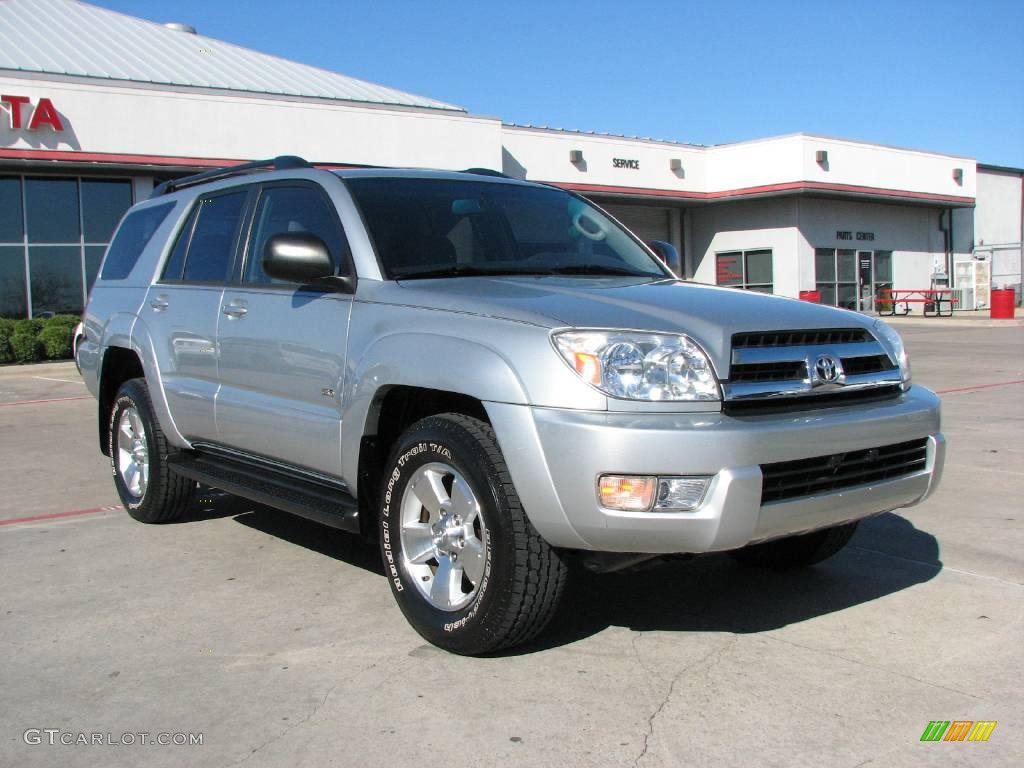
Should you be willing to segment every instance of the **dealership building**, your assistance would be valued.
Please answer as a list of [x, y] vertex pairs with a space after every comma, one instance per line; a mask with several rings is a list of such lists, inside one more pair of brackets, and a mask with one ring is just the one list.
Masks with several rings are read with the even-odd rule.
[[72, 0], [5, 0], [0, 3], [0, 317], [21, 317], [80, 311], [120, 215], [164, 179], [254, 159], [292, 153], [323, 165], [424, 167], [446, 169], [484, 168], [577, 191], [598, 203], [644, 239], [669, 241], [681, 252], [683, 277], [794, 297], [816, 290], [822, 302], [871, 312], [881, 289], [955, 288], [960, 309], [987, 308], [990, 287], [1020, 290], [1024, 171], [980, 164], [971, 158], [802, 134], [711, 147], [503, 123], [500, 118], [474, 115], [464, 108], [282, 59], [203, 36], [185, 25], [150, 22]]

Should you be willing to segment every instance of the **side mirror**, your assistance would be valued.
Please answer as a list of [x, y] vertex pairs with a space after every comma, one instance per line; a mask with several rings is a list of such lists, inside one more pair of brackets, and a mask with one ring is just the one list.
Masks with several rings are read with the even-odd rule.
[[682, 267], [681, 258], [675, 247], [670, 243], [664, 241], [655, 240], [648, 242], [648, 245], [658, 258], [678, 277], [682, 277]]
[[262, 265], [264, 273], [273, 278], [303, 284], [333, 276], [334, 268], [327, 246], [318, 236], [308, 233], [283, 233], [270, 237], [265, 245], [262, 257]]

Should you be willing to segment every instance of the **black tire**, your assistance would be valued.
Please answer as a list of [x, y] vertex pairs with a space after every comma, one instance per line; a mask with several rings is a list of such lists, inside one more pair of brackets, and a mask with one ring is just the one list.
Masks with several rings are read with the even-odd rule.
[[823, 561], [839, 552], [850, 541], [859, 523], [855, 521], [817, 531], [752, 545], [730, 553], [736, 559], [745, 564], [777, 570], [791, 570], [807, 567]]
[[[389, 459], [381, 492], [380, 543], [383, 562], [397, 603], [410, 624], [426, 640], [455, 654], [480, 655], [527, 642], [539, 634], [553, 617], [564, 591], [568, 569], [560, 555], [535, 531], [522, 506], [490, 425], [459, 413], [428, 417], [414, 424], [397, 440]], [[486, 570], [468, 603], [458, 610], [441, 610], [430, 602], [404, 559], [401, 520], [403, 500], [411, 479], [428, 464], [450, 466], [468, 482], [476, 499], [485, 525]], [[423, 566], [438, 574], [440, 566], [436, 564]]]
[[[173, 473], [168, 466], [168, 457], [176, 451], [168, 443], [154, 414], [145, 379], [137, 378], [124, 382], [118, 391], [110, 412], [109, 435], [108, 445], [115, 487], [127, 511], [135, 520], [146, 523], [165, 523], [181, 517], [188, 507], [195, 485], [193, 481]], [[148, 457], [148, 481], [141, 493], [135, 493], [128, 487], [119, 468], [118, 431], [122, 416], [128, 408], [133, 408], [143, 424], [146, 450]]]

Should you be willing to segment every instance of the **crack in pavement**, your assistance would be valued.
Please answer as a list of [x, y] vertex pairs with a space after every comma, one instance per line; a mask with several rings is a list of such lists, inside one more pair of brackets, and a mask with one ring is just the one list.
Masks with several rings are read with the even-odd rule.
[[944, 690], [971, 698], [977, 701], [983, 701], [984, 697], [978, 696], [958, 689], [921, 679], [911, 675], [856, 659], [847, 657], [841, 654], [825, 649], [808, 646], [765, 633], [761, 637], [814, 653], [819, 653], [851, 663], [898, 677], [910, 680], [920, 684]]
[[[681, 680], [683, 676], [695, 668], [705, 665], [704, 673], [708, 674], [726, 652], [734, 647], [738, 641], [738, 636], [732, 635], [721, 645], [711, 650], [697, 661], [682, 668], [672, 679], [662, 700], [647, 719], [647, 730], [643, 737], [641, 750], [633, 762], [633, 768], [637, 768], [648, 753], [650, 739], [654, 732], [655, 722], [673, 697], [677, 683]], [[631, 641], [631, 645], [638, 663], [646, 671], [650, 672], [640, 657], [636, 642], [643, 636], [644, 632], [637, 632]], [[713, 663], [708, 663], [712, 657], [716, 657]]]
[[268, 746], [282, 739], [291, 732], [310, 721], [326, 703], [331, 694], [340, 686], [353, 680], [362, 674], [375, 668], [378, 664], [374, 662], [342, 680], [336, 682], [327, 690], [319, 701], [305, 717], [291, 724], [280, 732], [252, 749], [243, 757], [233, 762], [228, 764], [228, 768], [239, 765], [246, 762], [256, 754]]

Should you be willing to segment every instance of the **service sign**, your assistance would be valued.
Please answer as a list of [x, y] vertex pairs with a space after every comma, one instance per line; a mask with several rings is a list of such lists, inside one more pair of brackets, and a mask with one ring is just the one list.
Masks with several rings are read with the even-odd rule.
[[35, 131], [49, 128], [56, 132], [64, 132], [64, 126], [56, 108], [49, 98], [40, 98], [35, 104], [28, 96], [12, 95], [0, 95], [0, 112], [6, 113], [6, 127], [12, 130], [22, 130]]

